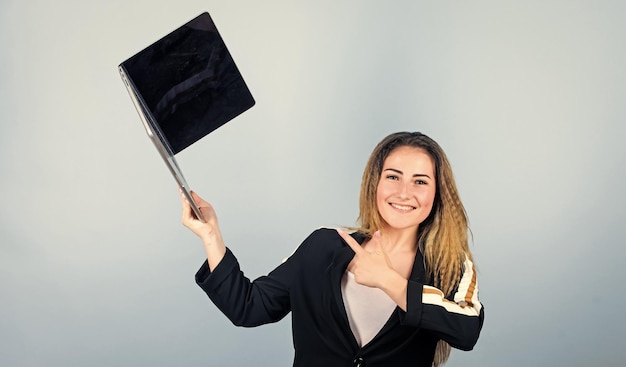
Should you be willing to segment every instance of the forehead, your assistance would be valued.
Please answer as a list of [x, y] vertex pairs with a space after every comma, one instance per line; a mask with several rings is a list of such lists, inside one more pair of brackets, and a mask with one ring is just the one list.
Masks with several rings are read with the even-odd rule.
[[397, 147], [388, 155], [383, 164], [383, 169], [392, 168], [400, 170], [405, 174], [414, 174], [418, 173], [423, 174], [427, 174], [433, 177], [434, 171], [434, 163], [432, 158], [424, 149], [415, 147], [405, 146]]

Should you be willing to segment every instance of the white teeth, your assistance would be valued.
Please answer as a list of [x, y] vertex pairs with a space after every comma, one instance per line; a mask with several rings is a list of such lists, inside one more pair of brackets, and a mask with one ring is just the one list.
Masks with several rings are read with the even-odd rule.
[[391, 206], [395, 208], [400, 210], [407, 211], [415, 209], [413, 206], [407, 206], [395, 204], [392, 203]]

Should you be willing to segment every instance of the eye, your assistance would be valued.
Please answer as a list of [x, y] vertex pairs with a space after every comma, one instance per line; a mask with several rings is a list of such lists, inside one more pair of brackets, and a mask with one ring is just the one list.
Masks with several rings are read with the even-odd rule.
[[427, 185], [428, 183], [426, 181], [422, 180], [417, 180], [416, 179], [415, 184], [420, 185]]
[[393, 174], [390, 174], [386, 176], [386, 178], [392, 180], [396, 181], [400, 179], [399, 178], [398, 176]]

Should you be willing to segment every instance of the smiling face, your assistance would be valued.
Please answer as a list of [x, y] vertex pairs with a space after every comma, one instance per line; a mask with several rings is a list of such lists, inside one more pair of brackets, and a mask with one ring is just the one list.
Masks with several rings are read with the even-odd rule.
[[383, 220], [382, 226], [389, 230], [417, 230], [418, 226], [427, 218], [432, 209], [435, 198], [436, 186], [433, 160], [423, 149], [407, 146], [402, 146], [393, 150], [385, 159], [376, 192], [376, 202], [378, 211]]

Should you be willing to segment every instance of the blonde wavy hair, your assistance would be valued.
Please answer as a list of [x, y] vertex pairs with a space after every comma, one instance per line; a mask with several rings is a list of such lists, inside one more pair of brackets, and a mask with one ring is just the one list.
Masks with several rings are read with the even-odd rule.
[[[469, 225], [465, 210], [458, 193], [450, 164], [443, 150], [434, 140], [419, 132], [399, 132], [387, 136], [375, 147], [368, 161], [363, 175], [360, 194], [360, 213], [358, 219], [360, 227], [356, 229], [368, 237], [381, 228], [382, 218], [376, 205], [376, 192], [385, 160], [394, 149], [406, 146], [422, 149], [433, 159], [435, 174], [436, 192], [432, 210], [428, 217], [418, 226], [417, 247], [424, 257], [426, 273], [429, 281], [447, 296], [451, 295], [458, 285], [463, 271], [463, 263], [466, 258], [472, 259], [468, 244]], [[446, 342], [440, 340], [437, 345], [433, 366], [440, 366], [447, 361], [451, 348]]]

